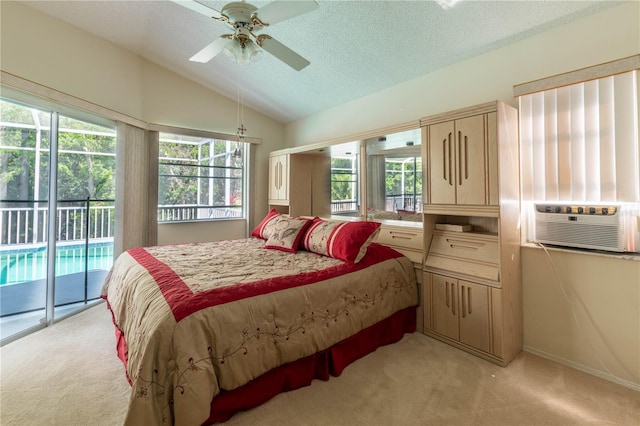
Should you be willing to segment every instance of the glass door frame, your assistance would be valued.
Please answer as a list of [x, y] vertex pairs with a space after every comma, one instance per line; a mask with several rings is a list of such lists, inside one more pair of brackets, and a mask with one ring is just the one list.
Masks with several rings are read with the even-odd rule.
[[49, 182], [47, 243], [47, 267], [46, 288], [45, 319], [45, 325], [53, 324], [55, 317], [55, 272], [56, 250], [57, 241], [56, 238], [58, 174], [58, 145], [59, 115], [57, 111], [51, 112], [50, 127], [49, 160]]
[[[87, 265], [90, 252], [87, 246], [91, 238], [88, 226], [85, 231], [85, 280], [84, 305], [77, 304], [56, 306], [56, 274], [58, 259], [59, 214], [58, 210], [59, 168], [59, 160], [60, 148], [59, 144], [61, 111], [65, 110], [63, 117], [111, 128], [105, 121], [113, 121], [96, 116], [97, 122], [86, 118], [86, 114], [76, 114], [63, 107], [59, 111], [55, 106], [49, 105], [46, 101], [42, 104], [28, 100], [22, 100], [20, 96], [3, 96], [3, 100], [37, 112], [45, 117], [49, 115], [49, 127], [48, 131], [49, 146], [45, 148], [48, 155], [48, 182], [46, 208], [47, 219], [42, 223], [46, 224], [46, 242], [44, 246], [46, 250], [46, 277], [44, 277], [44, 294], [38, 294], [37, 298], [38, 302], [43, 304], [43, 308], [32, 311], [33, 315], [9, 321], [15, 321], [16, 326], [9, 329], [9, 334], [0, 338], [0, 347], [48, 326], [60, 320], [83, 311], [101, 302], [100, 298], [87, 300]], [[29, 166], [41, 168], [41, 164], [38, 159], [41, 151], [36, 141], [36, 161]], [[35, 203], [44, 203], [39, 194], [34, 192]], [[42, 129], [36, 128], [37, 135], [35, 140], [39, 141]], [[89, 200], [88, 196], [86, 221], [89, 221]], [[32, 189], [36, 191], [38, 187], [38, 183], [34, 181]], [[33, 172], [37, 179], [40, 169]], [[92, 201], [115, 201], [104, 199], [97, 199]], [[3, 201], [12, 202], [8, 198]], [[57, 272], [65, 273], [63, 269]], [[84, 200], [70, 200], [76, 202]], [[9, 142], [8, 149], [12, 146]]]

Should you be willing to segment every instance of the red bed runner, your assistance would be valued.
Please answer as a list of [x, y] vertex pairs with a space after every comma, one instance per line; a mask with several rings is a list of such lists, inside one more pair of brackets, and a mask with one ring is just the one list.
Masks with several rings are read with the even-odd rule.
[[322, 270], [290, 276], [284, 276], [217, 288], [194, 293], [170, 267], [157, 259], [144, 248], [138, 248], [127, 250], [129, 254], [152, 275], [171, 309], [176, 321], [179, 321], [193, 313], [206, 308], [285, 289], [310, 284], [363, 269], [376, 263], [402, 256], [400, 253], [388, 247], [373, 243], [369, 246], [366, 257], [358, 264], [345, 263], [340, 265]]

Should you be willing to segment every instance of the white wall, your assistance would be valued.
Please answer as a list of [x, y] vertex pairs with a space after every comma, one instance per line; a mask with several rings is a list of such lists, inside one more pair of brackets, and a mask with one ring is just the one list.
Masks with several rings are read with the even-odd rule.
[[158, 245], [177, 244], [182, 243], [216, 241], [243, 238], [246, 232], [246, 225], [244, 220], [224, 220], [219, 222], [212, 222], [200, 223], [196, 222], [180, 223], [160, 223], [158, 226]]
[[[113, 44], [16, 2], [1, 1], [0, 6], [0, 29], [1, 33], [0, 68], [4, 71], [128, 116], [150, 123], [213, 131], [222, 133], [235, 134], [237, 125], [237, 106], [236, 102], [165, 69]], [[246, 107], [244, 111], [245, 122], [250, 129], [248, 136], [262, 138], [263, 144], [257, 148], [254, 175], [259, 184], [256, 188], [254, 222], [258, 223], [267, 212], [268, 152], [283, 147], [284, 133], [282, 124]], [[202, 235], [216, 234], [215, 227], [221, 234], [228, 235], [228, 229], [222, 224], [200, 223], [188, 225], [196, 235], [202, 226]], [[169, 237], [160, 229], [159, 237], [166, 241]]]
[[[444, 69], [286, 125], [285, 132], [287, 145], [293, 147], [342, 138], [363, 132], [418, 120], [422, 117], [497, 99], [518, 106], [512, 94], [514, 85], [634, 55], [640, 54], [640, 2], [634, 1], [604, 11]], [[558, 273], [561, 282], [575, 287], [575, 297], [584, 301], [594, 326], [585, 323], [586, 317], [581, 317], [581, 326], [576, 325], [571, 314], [571, 306], [559, 293], [554, 272], [544, 252], [537, 248], [523, 248], [524, 342], [526, 349], [616, 381], [615, 375], [640, 388], [640, 260], [626, 260], [575, 253], [553, 253], [552, 258], [559, 264]], [[605, 367], [598, 362], [597, 355], [604, 361]]]

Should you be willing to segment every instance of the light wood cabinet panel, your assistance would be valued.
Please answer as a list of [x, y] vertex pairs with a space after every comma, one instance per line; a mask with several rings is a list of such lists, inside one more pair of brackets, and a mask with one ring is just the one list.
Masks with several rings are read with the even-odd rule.
[[[424, 309], [424, 331], [428, 335], [501, 365], [506, 365], [523, 349], [521, 272], [520, 259], [518, 132], [517, 110], [501, 102], [490, 102], [421, 119], [426, 146], [423, 150], [423, 163], [428, 177], [426, 201], [423, 206], [425, 248], [423, 305]], [[438, 223], [468, 224], [474, 226], [471, 232], [442, 231], [435, 228]]]
[[497, 170], [488, 170], [491, 163], [487, 154], [492, 154], [495, 146], [495, 123], [490, 123], [490, 119], [495, 122], [495, 114], [478, 114], [469, 117], [431, 124], [426, 128], [427, 139], [426, 143], [428, 155], [426, 161], [429, 176], [427, 198], [428, 204], [477, 205], [497, 204], [497, 198], [495, 194], [497, 182]]
[[432, 328], [434, 332], [451, 339], [488, 353], [491, 353], [490, 327], [489, 290], [487, 286], [436, 274], [431, 274], [431, 296]]
[[485, 148], [486, 138], [485, 127], [486, 115], [479, 115], [455, 121], [455, 139], [456, 143], [455, 147], [456, 193], [456, 205], [463, 205], [486, 204], [486, 183]]
[[303, 153], [289, 153], [275, 152], [269, 158], [270, 171], [269, 182], [269, 206], [283, 213], [293, 216], [324, 216], [330, 214], [330, 188], [328, 184], [330, 177], [330, 160], [328, 156]]
[[383, 223], [376, 238], [376, 242], [389, 246], [395, 249], [406, 256], [411, 260], [421, 269], [422, 267], [424, 251], [423, 236], [423, 227], [417, 225], [413, 226], [409, 225], [405, 226], [394, 225], [390, 225]]
[[289, 156], [287, 153], [269, 157], [269, 167], [270, 171], [269, 182], [269, 203], [271, 204], [286, 205], [288, 201], [289, 165]]
[[432, 295], [433, 329], [437, 333], [455, 340], [459, 340], [459, 325], [458, 314], [456, 280], [446, 277], [433, 274], [431, 282], [432, 288], [431, 297]]
[[490, 337], [489, 293], [490, 289], [486, 286], [462, 280], [458, 280], [458, 294], [460, 314], [459, 317], [459, 338], [461, 342], [486, 352], [491, 352]]
[[455, 148], [454, 136], [455, 132], [454, 122], [450, 121], [429, 126], [427, 134], [429, 139], [427, 146], [428, 154], [428, 173], [430, 185], [429, 203], [456, 204], [456, 195], [455, 174], [454, 169], [455, 165], [453, 153]]

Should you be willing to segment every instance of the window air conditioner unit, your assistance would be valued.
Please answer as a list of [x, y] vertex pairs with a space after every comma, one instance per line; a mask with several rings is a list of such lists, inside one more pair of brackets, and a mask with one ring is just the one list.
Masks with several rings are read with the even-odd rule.
[[620, 252], [625, 251], [623, 228], [620, 210], [620, 206], [552, 204], [535, 204], [535, 237], [534, 241], [554, 245]]

